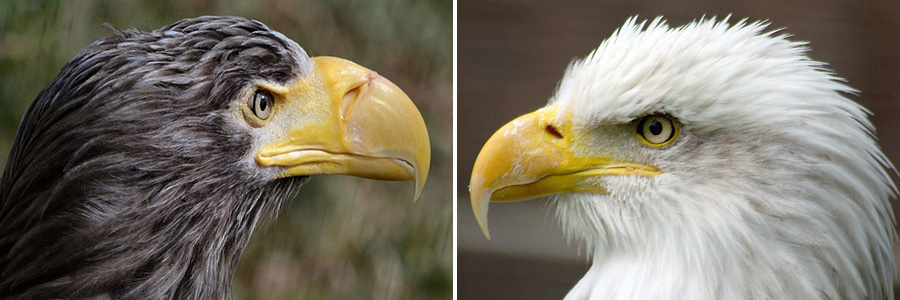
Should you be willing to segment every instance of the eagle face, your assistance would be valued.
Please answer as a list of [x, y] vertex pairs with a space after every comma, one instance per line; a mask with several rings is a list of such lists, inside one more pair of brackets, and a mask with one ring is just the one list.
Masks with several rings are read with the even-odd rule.
[[765, 24], [741, 22], [732, 26], [725, 21], [703, 20], [678, 28], [669, 28], [661, 19], [639, 24], [633, 18], [588, 56], [571, 64], [547, 106], [510, 122], [491, 137], [476, 160], [470, 188], [474, 213], [486, 235], [488, 202], [521, 201], [549, 195], [563, 230], [593, 256], [593, 267], [568, 296], [574, 299], [743, 299], [776, 298], [803, 299], [880, 298], [891, 293], [893, 220], [888, 200], [896, 192], [887, 170], [893, 168], [873, 138], [873, 129], [865, 109], [841, 95], [855, 92], [806, 56], [802, 43], [788, 41], [784, 35], [763, 32]]
[[308, 175], [339, 174], [386, 180], [415, 180], [417, 196], [427, 175], [430, 157], [429, 141], [422, 117], [409, 98], [400, 89], [376, 73], [354, 63], [334, 57], [310, 57], [294, 41], [256, 21], [235, 17], [209, 16], [182, 20], [154, 31], [126, 30], [92, 44], [65, 65], [58, 76], [39, 94], [23, 118], [0, 184], [0, 253], [0, 298], [22, 299], [43, 298], [230, 298], [231, 279], [243, 248], [259, 220], [275, 212], [282, 201], [292, 195]]

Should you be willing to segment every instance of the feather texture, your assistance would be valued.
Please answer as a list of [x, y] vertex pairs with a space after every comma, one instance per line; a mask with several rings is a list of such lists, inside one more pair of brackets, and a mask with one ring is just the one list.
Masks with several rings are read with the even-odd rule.
[[255, 137], [232, 117], [231, 109], [242, 90], [253, 80], [284, 82], [310, 73], [311, 61], [299, 45], [257, 21], [233, 17], [202, 17], [180, 21], [149, 33], [130, 29], [93, 43], [64, 66], [59, 75], [36, 98], [23, 118], [0, 184], [0, 299], [92, 298], [97, 299], [229, 299], [232, 278], [242, 250], [259, 220], [275, 211], [282, 201], [298, 189], [303, 177], [273, 180], [275, 171], [256, 167], [249, 158]]
[[588, 56], [571, 64], [549, 103], [571, 111], [574, 126], [601, 136], [649, 114], [665, 114], [678, 120], [682, 130], [676, 142], [661, 149], [624, 145], [609, 146], [625, 160], [656, 166], [664, 173], [655, 177], [609, 176], [600, 182], [611, 194], [559, 194], [552, 201], [565, 232], [593, 258], [592, 267], [566, 299], [892, 299], [894, 221], [888, 200], [897, 193], [888, 171], [893, 168], [877, 143], [866, 109], [842, 95], [856, 92], [818, 62], [808, 59], [804, 43], [789, 41], [784, 33], [765, 32], [767, 23], [741, 21], [731, 26], [727, 20], [703, 19], [678, 28], [670, 27], [660, 18], [644, 23], [632, 18]]

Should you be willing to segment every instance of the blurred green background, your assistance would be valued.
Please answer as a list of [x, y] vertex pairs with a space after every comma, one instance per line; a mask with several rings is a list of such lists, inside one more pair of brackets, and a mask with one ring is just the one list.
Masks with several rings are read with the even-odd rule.
[[417, 202], [412, 201], [414, 186], [408, 182], [382, 182], [342, 176], [321, 176], [313, 178], [295, 199], [284, 204], [276, 219], [258, 229], [243, 255], [234, 283], [234, 296], [240, 299], [448, 299], [452, 289], [452, 1], [426, 0], [357, 1], [337, 0], [290, 1], [286, 0], [247, 1], [240, 0], [152, 1], [47, 1], [3, 0], [0, 4], [0, 165], [4, 165], [20, 119], [33, 98], [57, 73], [68, 60], [93, 41], [112, 34], [111, 30], [101, 25], [106, 22], [120, 29], [133, 28], [152, 30], [184, 18], [206, 15], [237, 15], [259, 20], [296, 41], [312, 56], [327, 55], [347, 58], [380, 73], [402, 88], [414, 101], [425, 117], [432, 143], [432, 166], [423, 194]]

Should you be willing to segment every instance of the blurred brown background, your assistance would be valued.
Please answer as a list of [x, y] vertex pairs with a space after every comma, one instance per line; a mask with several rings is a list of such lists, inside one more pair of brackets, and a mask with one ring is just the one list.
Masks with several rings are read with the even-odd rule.
[[183, 18], [205, 15], [237, 15], [259, 20], [297, 42], [311, 55], [327, 55], [347, 58], [376, 71], [393, 81], [409, 95], [424, 115], [432, 142], [432, 166], [422, 196], [413, 204], [413, 184], [375, 181], [341, 176], [318, 176], [305, 185], [299, 196], [282, 207], [277, 220], [258, 229], [244, 254], [234, 282], [235, 299], [449, 299], [452, 291], [452, 26], [452, 2], [441, 0], [344, 1], [340, 0], [209, 0], [129, 1], [95, 0], [91, 1], [1, 0], [0, 5], [0, 166], [4, 166], [19, 120], [33, 98], [57, 73], [64, 63], [93, 41], [113, 33], [101, 24], [107, 22], [119, 28], [155, 29]]
[[900, 162], [900, 95], [900, 0], [860, 1], [702, 1], [618, 0], [612, 1], [460, 0], [458, 4], [458, 220], [458, 277], [459, 299], [561, 299], [586, 271], [589, 264], [586, 258], [568, 247], [551, 214], [541, 209], [541, 201], [491, 205], [490, 218], [492, 241], [486, 241], [475, 223], [468, 197], [467, 186], [476, 155], [491, 134], [513, 118], [545, 105], [569, 62], [586, 55], [603, 41], [630, 16], [638, 15], [645, 20], [664, 15], [670, 25], [679, 26], [705, 15], [723, 17], [732, 13], [732, 19], [770, 20], [770, 29], [784, 28], [796, 40], [810, 41], [812, 59], [825, 62], [862, 94], [848, 96], [871, 109], [881, 145], [893, 162]]

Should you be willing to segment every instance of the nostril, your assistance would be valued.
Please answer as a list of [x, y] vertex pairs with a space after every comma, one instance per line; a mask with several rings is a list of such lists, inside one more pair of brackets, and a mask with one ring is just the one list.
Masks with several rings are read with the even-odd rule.
[[556, 138], [563, 138], [563, 137], [559, 131], [551, 124], [548, 124], [545, 128], [546, 131], [550, 134]]
[[356, 87], [346, 92], [342, 99], [341, 106], [341, 112], [342, 116], [347, 117], [356, 101], [357, 97], [360, 92], [360, 87]]

